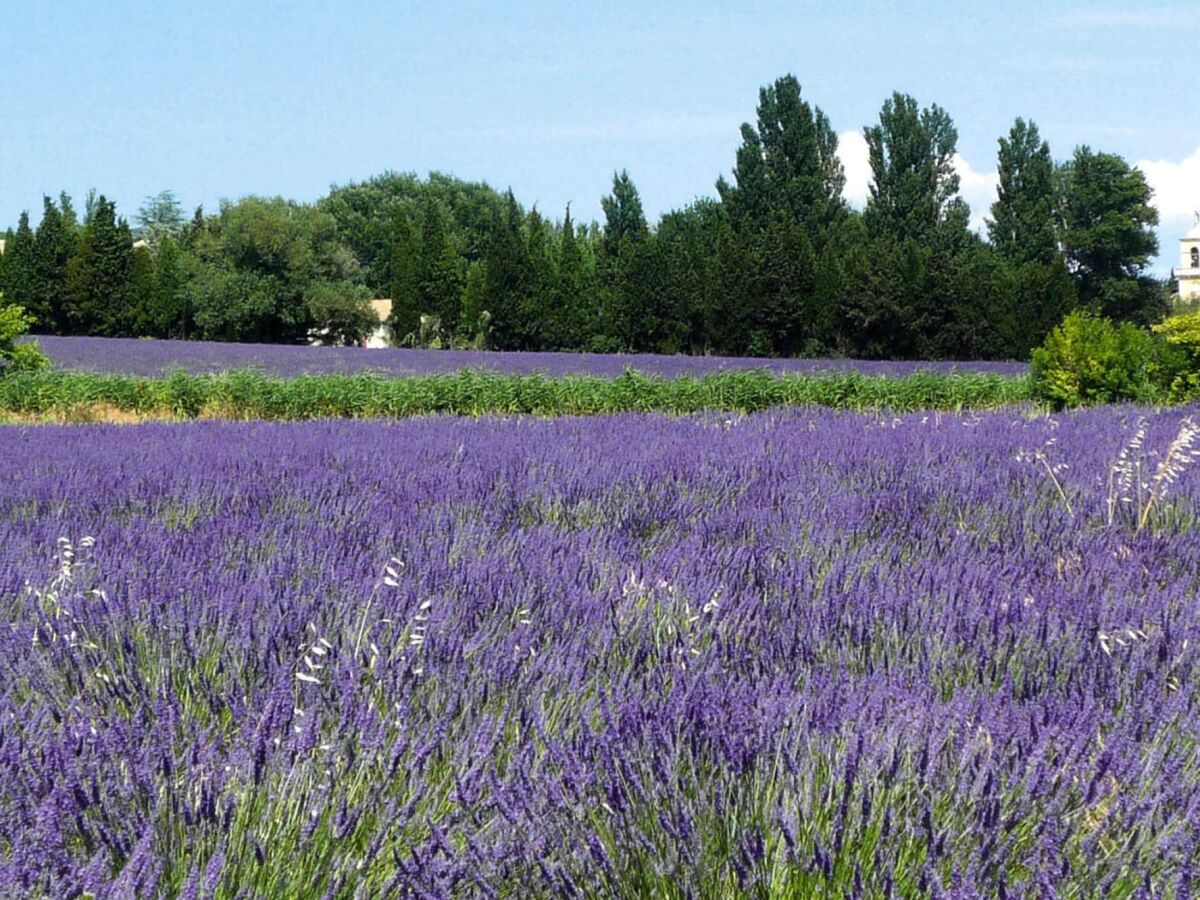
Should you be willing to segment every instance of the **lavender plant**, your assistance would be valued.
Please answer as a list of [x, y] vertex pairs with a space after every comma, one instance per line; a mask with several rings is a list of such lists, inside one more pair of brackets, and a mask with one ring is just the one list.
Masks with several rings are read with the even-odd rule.
[[156, 376], [180, 370], [195, 374], [210, 374], [249, 369], [288, 379], [301, 375], [342, 374], [369, 371], [396, 377], [456, 372], [465, 369], [487, 370], [510, 375], [544, 374], [555, 377], [571, 374], [617, 377], [630, 367], [644, 374], [672, 378], [683, 376], [698, 377], [718, 371], [768, 369], [775, 372], [812, 373], [858, 372], [869, 375], [906, 375], [917, 371], [983, 373], [1017, 376], [1028, 373], [1028, 364], [981, 361], [951, 362], [899, 362], [835, 359], [780, 359], [547, 352], [506, 352], [404, 349], [371, 349], [112, 338], [43, 336], [39, 341], [57, 369]]
[[[1113, 408], [1043, 418], [1012, 413], [880, 416], [805, 410], [730, 416], [317, 422], [55, 427], [0, 431], [0, 639], [0, 896], [338, 897], [1037, 896], [1186, 897], [1198, 859], [1200, 566], [1197, 468], [1178, 464], [1145, 529], [1110, 526], [1106, 472], [1134, 436], [1161, 453], [1143, 479], [1149, 484], [1180, 434], [1180, 414]], [[1016, 455], [1053, 439], [1051, 463], [1075, 513], [1047, 498], [1047, 481]]]

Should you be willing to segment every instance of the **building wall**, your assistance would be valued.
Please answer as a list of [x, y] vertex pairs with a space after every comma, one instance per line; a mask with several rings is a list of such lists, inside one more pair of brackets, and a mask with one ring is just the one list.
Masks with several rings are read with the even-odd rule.
[[1200, 268], [1193, 266], [1192, 257], [1193, 248], [1200, 249], [1200, 239], [1192, 239], [1190, 236], [1180, 242], [1180, 261], [1175, 273], [1179, 286], [1179, 294], [1181, 301], [1200, 301]]
[[1200, 277], [1187, 277], [1182, 273], [1177, 273], [1179, 285], [1179, 294], [1181, 301], [1200, 301]]
[[1193, 248], [1200, 250], [1200, 240], [1183, 239], [1180, 243], [1180, 249], [1179, 270], [1187, 270], [1192, 268], [1191, 252]]

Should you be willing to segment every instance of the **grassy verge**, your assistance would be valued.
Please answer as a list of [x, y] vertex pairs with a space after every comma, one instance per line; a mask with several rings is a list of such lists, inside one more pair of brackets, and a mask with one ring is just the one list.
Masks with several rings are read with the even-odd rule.
[[55, 371], [13, 374], [0, 380], [0, 421], [130, 421], [207, 418], [295, 420], [335, 417], [358, 418], [395, 418], [436, 413], [471, 415], [489, 414], [586, 415], [646, 410], [678, 414], [710, 409], [749, 412], [772, 407], [810, 404], [848, 410], [984, 409], [1027, 402], [1032, 398], [1029, 378], [985, 374], [940, 374], [923, 372], [901, 377], [867, 376], [855, 373], [820, 375], [779, 375], [765, 371], [721, 372], [700, 378], [684, 377], [667, 380], [630, 371], [615, 379], [587, 376], [502, 375], [475, 371], [389, 379], [375, 374], [320, 375], [281, 379], [246, 371], [215, 375], [192, 375], [180, 372], [156, 379], [124, 375]]

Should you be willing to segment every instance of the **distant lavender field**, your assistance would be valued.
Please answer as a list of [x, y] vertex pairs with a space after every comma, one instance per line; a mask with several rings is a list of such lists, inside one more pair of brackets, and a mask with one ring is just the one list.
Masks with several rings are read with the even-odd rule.
[[957, 371], [1020, 375], [1028, 371], [1025, 363], [997, 362], [902, 362], [835, 359], [773, 359], [616, 354], [536, 353], [354, 348], [78, 337], [40, 337], [38, 341], [58, 369], [154, 376], [177, 369], [199, 374], [251, 368], [282, 377], [310, 374], [350, 373], [370, 370], [393, 376], [425, 375], [475, 368], [517, 375], [539, 372], [552, 376], [583, 374], [616, 377], [628, 367], [661, 377], [700, 376], [720, 370], [767, 368], [780, 372], [805, 373], [855, 371], [873, 375], [903, 375], [918, 371]]

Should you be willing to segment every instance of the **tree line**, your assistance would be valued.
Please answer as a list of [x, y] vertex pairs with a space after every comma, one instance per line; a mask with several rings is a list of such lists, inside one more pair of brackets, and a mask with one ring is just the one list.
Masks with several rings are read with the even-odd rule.
[[1069, 311], [1088, 308], [1116, 320], [1149, 323], [1161, 317], [1168, 301], [1168, 286], [1148, 276], [1147, 263], [1157, 253], [1156, 214], [1144, 175], [1118, 156], [1078, 146], [1068, 160], [1056, 163], [1034, 123], [1018, 119], [998, 144], [999, 191], [982, 237], [971, 230], [954, 163], [958, 133], [947, 111], [898, 92], [884, 102], [876, 123], [864, 129], [871, 172], [869, 195], [861, 212], [847, 204], [837, 138], [825, 113], [803, 97], [799, 82], [789, 74], [760, 90], [756, 122], [743, 124], [732, 173], [716, 182], [716, 193], [649, 222], [632, 178], [620, 171], [602, 205], [604, 222], [576, 223], [568, 207], [559, 221], [522, 206], [512, 194], [434, 172], [426, 179], [395, 172], [335, 188], [313, 205], [251, 196], [187, 218], [169, 191], [146, 200], [130, 225], [104, 196], [89, 195], [81, 216], [67, 195], [47, 199], [36, 229], [24, 213], [0, 256], [0, 292], [35, 317], [40, 332], [278, 342], [355, 343], [377, 326], [369, 298], [391, 297], [390, 334], [401, 345], [781, 356], [844, 355], [877, 358], [1024, 358]]

